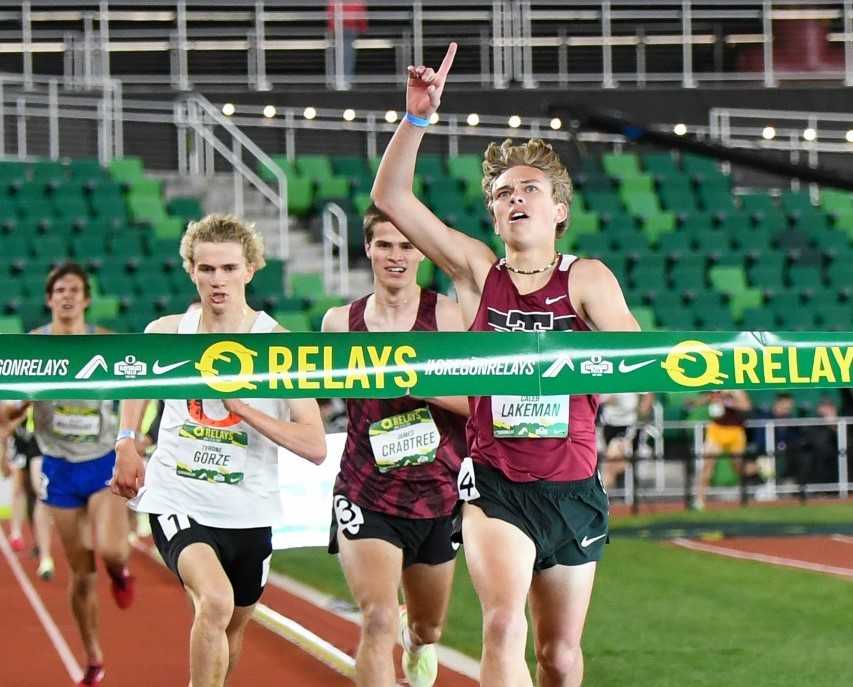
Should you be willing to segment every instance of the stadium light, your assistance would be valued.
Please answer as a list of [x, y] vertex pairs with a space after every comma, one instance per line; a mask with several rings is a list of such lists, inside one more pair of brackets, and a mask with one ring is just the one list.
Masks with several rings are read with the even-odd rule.
[[853, 143], [853, 130], [848, 130], [845, 137], [847, 142], [852, 143]]
[[264, 117], [271, 118], [275, 117], [276, 113], [276, 108], [272, 105], [268, 105], [264, 107], [263, 112]]
[[438, 123], [440, 118], [438, 113], [434, 112], [435, 113], [431, 114], [429, 118], [430, 124], [434, 124]]
[[687, 132], [687, 126], [683, 123], [677, 123], [673, 128], [673, 133], [678, 136], [684, 136]]
[[303, 115], [305, 119], [312, 120], [315, 118], [317, 113], [315, 108], [309, 106], [304, 109]]
[[817, 131], [813, 128], [809, 127], [804, 130], [802, 135], [805, 140], [810, 142], [815, 140], [817, 136]]
[[385, 113], [385, 121], [389, 123], [393, 123], [397, 121], [398, 117], [397, 112], [390, 110]]
[[236, 109], [233, 103], [225, 103], [222, 108], [222, 113], [226, 116], [231, 116], [235, 113]]
[[343, 119], [349, 122], [353, 121], [357, 115], [353, 109], [349, 108], [343, 111]]
[[480, 120], [479, 115], [475, 113], [470, 113], [467, 118], [467, 124], [470, 126], [477, 126]]
[[514, 128], [518, 128], [521, 124], [521, 117], [517, 115], [513, 115], [509, 117], [508, 122], [509, 127]]
[[562, 121], [558, 118], [553, 118], [550, 122], [550, 128], [554, 130], [559, 130], [562, 126]]
[[770, 126], [766, 126], [762, 132], [762, 137], [766, 140], [770, 140], [774, 139], [776, 135], [776, 131], [774, 127]]

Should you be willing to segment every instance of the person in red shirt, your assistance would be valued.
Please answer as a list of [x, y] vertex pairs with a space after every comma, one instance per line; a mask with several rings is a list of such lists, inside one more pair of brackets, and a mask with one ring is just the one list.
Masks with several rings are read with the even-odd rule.
[[[527, 631], [526, 602], [530, 605], [538, 664], [538, 685], [580, 686], [583, 674], [581, 639], [597, 564], [607, 537], [607, 498], [596, 470], [595, 417], [599, 399], [593, 395], [471, 397], [468, 430], [470, 457], [463, 462], [457, 485], [464, 504], [462, 529], [467, 564], [483, 610], [483, 643], [481, 685], [532, 685], [524, 657]], [[496, 232], [506, 245], [506, 258], [499, 260], [487, 244], [448, 227], [414, 196], [412, 185], [417, 154], [431, 115], [436, 112], [457, 47], [452, 42], [440, 68], [409, 67], [406, 97], [407, 113], [386, 149], [372, 191], [374, 202], [412, 243], [452, 278], [466, 327], [474, 331], [635, 331], [639, 328], [611, 271], [601, 262], [557, 253], [555, 239], [566, 230], [572, 198], [571, 179], [551, 146], [536, 138], [515, 147], [511, 141], [490, 145], [485, 153], [483, 190]]]
[[347, 90], [350, 86], [350, 81], [355, 72], [356, 58], [354, 43], [358, 35], [364, 33], [367, 29], [367, 8], [366, 3], [359, 0], [329, 0], [327, 28], [335, 47], [335, 61], [336, 87], [340, 90]]

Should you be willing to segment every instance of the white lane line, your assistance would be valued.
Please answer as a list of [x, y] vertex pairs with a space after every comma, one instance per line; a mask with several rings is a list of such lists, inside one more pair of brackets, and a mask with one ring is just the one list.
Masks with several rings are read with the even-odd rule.
[[831, 536], [831, 540], [847, 544], [853, 544], [853, 537], [839, 534], [835, 534]]
[[62, 661], [69, 676], [75, 684], [83, 678], [83, 670], [74, 657], [59, 629], [50, 615], [10, 547], [3, 531], [0, 528], [0, 549], [21, 588], [43, 626], [45, 631]]
[[806, 562], [794, 559], [755, 553], [751, 553], [703, 543], [681, 538], [671, 540], [676, 545], [688, 549], [711, 553], [738, 559], [754, 561], [775, 565], [843, 576], [853, 578], [853, 569]]

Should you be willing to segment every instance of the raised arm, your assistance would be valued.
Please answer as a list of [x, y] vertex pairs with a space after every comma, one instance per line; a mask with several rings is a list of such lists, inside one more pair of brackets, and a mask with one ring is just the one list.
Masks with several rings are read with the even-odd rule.
[[[490, 248], [480, 241], [448, 227], [417, 198], [412, 190], [417, 154], [427, 128], [414, 125], [404, 117], [384, 153], [371, 193], [375, 204], [416, 247], [452, 278], [457, 287], [478, 290], [488, 270], [496, 258]], [[409, 67], [406, 94], [407, 113], [426, 121], [438, 109], [446, 80], [456, 52], [456, 43], [451, 43], [443, 61], [437, 72], [427, 66]]]

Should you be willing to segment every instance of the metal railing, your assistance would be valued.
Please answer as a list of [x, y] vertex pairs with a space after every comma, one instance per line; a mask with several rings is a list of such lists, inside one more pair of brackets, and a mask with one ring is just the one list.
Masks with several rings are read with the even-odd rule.
[[[273, 205], [277, 213], [279, 246], [278, 257], [285, 259], [289, 256], [287, 190], [287, 179], [283, 170], [253, 141], [205, 98], [197, 93], [174, 102], [175, 125], [178, 133], [179, 173], [212, 175], [214, 171], [213, 152], [219, 153], [230, 165], [234, 182], [234, 211], [238, 216], [243, 214], [245, 183], [249, 184]], [[276, 178], [277, 188], [272, 188], [251, 168], [243, 161], [243, 150], [250, 154], [260, 166], [264, 166]], [[195, 137], [191, 150], [187, 150], [187, 128]], [[218, 132], [225, 132], [231, 141], [223, 141]]]
[[[0, 52], [21, 54], [24, 79], [33, 78], [33, 56], [62, 53], [65, 77], [102, 78], [117, 76], [127, 82], [168, 85], [180, 90], [223, 84], [239, 85], [262, 91], [283, 83], [324, 84], [331, 88], [347, 88], [350, 84], [403, 83], [405, 64], [422, 63], [429, 51], [440, 51], [450, 37], [462, 42], [465, 53], [451, 77], [456, 81], [504, 89], [514, 82], [530, 89], [540, 83], [597, 85], [609, 89], [621, 84], [669, 83], [691, 88], [705, 82], [756, 82], [772, 88], [785, 79], [831, 80], [853, 86], [853, 0], [661, 0], [653, 4], [626, 0], [372, 0], [366, 3], [368, 30], [353, 39], [342, 16], [329, 17], [325, 4], [303, 0], [235, 0], [217, 8], [192, 0], [151, 0], [133, 11], [118, 1], [23, 0], [19, 8], [0, 12], [0, 18], [19, 24], [21, 29], [0, 34]], [[841, 59], [821, 69], [790, 74], [774, 63], [774, 24], [820, 20], [829, 24], [824, 48], [835, 49]], [[142, 73], [121, 57], [134, 53], [167, 53], [169, 70]], [[751, 46], [760, 52], [760, 67], [751, 71], [730, 70], [735, 52]], [[354, 74], [346, 74], [344, 55], [351, 41], [360, 65]]]
[[[0, 156], [12, 155], [20, 159], [43, 157], [55, 160], [65, 155], [80, 155], [77, 139], [79, 132], [63, 135], [62, 121], [90, 121], [94, 123], [98, 160], [103, 164], [123, 155], [124, 143], [123, 122], [125, 121], [121, 82], [112, 78], [68, 85], [58, 78], [32, 75], [28, 78], [11, 74], [0, 74]], [[13, 150], [7, 150], [7, 119], [14, 125], [15, 145]], [[31, 120], [45, 120], [47, 132], [40, 130], [31, 136], [29, 128]]]
[[[349, 296], [349, 265], [348, 242], [348, 224], [347, 215], [340, 206], [334, 203], [328, 203], [324, 209], [322, 217], [324, 287], [326, 293], [335, 293], [341, 296]], [[335, 270], [335, 258], [337, 254], [337, 270]]]
[[[705, 457], [705, 431], [710, 422], [696, 421], [661, 421], [662, 414], [658, 412], [653, 422], [637, 427], [642, 436], [635, 455], [625, 459], [624, 487], [609, 489], [611, 496], [622, 499], [628, 504], [636, 506], [639, 502], [682, 498], [689, 504], [694, 501], [696, 490], [696, 476], [701, 474]], [[760, 455], [769, 458], [774, 467], [782, 457], [804, 462], [810, 459], [797, 447], [788, 447], [783, 455], [777, 452], [776, 432], [779, 427], [833, 427], [837, 438], [836, 468], [837, 480], [830, 482], [809, 482], [800, 476], [796, 478], [790, 477], [783, 484], [778, 481], [776, 471], [762, 484], [747, 484], [743, 481], [736, 487], [710, 487], [706, 493], [715, 497], [736, 497], [743, 501], [752, 498], [774, 499], [781, 495], [794, 495], [804, 498], [811, 494], [824, 494], [847, 498], [853, 489], [848, 468], [848, 438], [853, 422], [853, 417], [839, 417], [831, 420], [814, 417], [810, 418], [772, 418], [747, 420], [746, 427], [762, 430], [764, 450]], [[675, 456], [667, 444], [665, 433], [673, 430], [684, 430], [689, 436], [690, 445], [687, 452]], [[758, 458], [758, 453], [745, 455], [746, 460]]]

